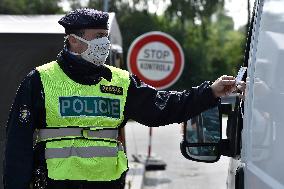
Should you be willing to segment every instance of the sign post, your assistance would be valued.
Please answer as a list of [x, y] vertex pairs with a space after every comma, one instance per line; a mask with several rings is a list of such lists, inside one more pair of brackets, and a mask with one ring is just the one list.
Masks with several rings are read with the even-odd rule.
[[162, 32], [155, 31], [153, 32], [149, 32], [142, 35], [135, 39], [131, 45], [128, 52], [127, 61], [128, 70], [132, 73], [138, 76], [141, 80], [150, 85], [158, 89], [164, 89], [169, 87], [175, 83], [178, 79], [183, 71], [184, 65], [184, 55], [182, 49], [177, 41], [173, 38], [167, 34]]
[[[128, 70], [132, 73], [138, 76], [141, 80], [157, 89], [164, 89], [169, 87], [175, 83], [178, 79], [183, 71], [184, 65], [184, 55], [182, 49], [177, 41], [173, 38], [167, 34], [162, 32], [155, 31], [146, 33], [138, 37], [131, 45], [128, 52], [127, 61]], [[146, 170], [164, 170], [166, 167], [166, 163], [163, 161], [154, 157], [151, 152], [152, 138], [152, 129], [150, 126], [149, 131], [149, 135], [148, 154], [145, 159], [138, 155], [133, 157], [139, 162], [146, 162]]]

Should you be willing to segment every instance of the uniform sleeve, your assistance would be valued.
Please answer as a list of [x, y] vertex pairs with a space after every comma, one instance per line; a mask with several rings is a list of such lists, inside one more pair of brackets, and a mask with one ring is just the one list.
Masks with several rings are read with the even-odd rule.
[[154, 88], [144, 83], [138, 79], [135, 75], [130, 75], [130, 85], [128, 90], [128, 94], [125, 109], [125, 118], [132, 119], [142, 124], [152, 127], [166, 125], [173, 123], [180, 123], [189, 119], [205, 110], [215, 106], [220, 102], [220, 98], [215, 98], [210, 87], [209, 82], [205, 82], [198, 87], [194, 87], [189, 90], [185, 90], [181, 92], [173, 91], [158, 91]]
[[33, 162], [33, 135], [34, 129], [36, 125], [37, 116], [35, 108], [36, 102], [34, 101], [35, 95], [33, 91], [34, 85], [34, 80], [39, 80], [39, 74], [35, 70], [31, 72], [25, 77], [17, 91], [15, 99], [10, 111], [10, 113], [7, 124], [6, 133], [6, 145], [4, 163], [4, 188], [7, 189], [28, 189], [32, 178]]

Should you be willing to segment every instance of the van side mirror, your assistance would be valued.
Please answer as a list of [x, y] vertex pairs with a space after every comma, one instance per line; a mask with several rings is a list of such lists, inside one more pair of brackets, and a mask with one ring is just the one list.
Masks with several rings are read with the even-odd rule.
[[219, 152], [219, 144], [222, 138], [221, 132], [222, 128], [221, 124], [222, 122], [222, 117], [220, 117], [219, 111], [218, 107], [213, 107], [215, 108], [210, 109], [187, 121], [184, 125], [183, 136], [183, 140], [181, 143], [181, 151], [184, 156], [189, 159], [196, 161], [206, 162], [210, 163], [218, 161], [221, 156]]
[[235, 154], [232, 145], [235, 143], [227, 139], [222, 139], [222, 114], [226, 114], [228, 115], [232, 114], [232, 104], [220, 104], [215, 107], [205, 111], [189, 120], [183, 123], [183, 139], [180, 145], [181, 152], [185, 158], [195, 161], [211, 163], [215, 162], [219, 160], [221, 155], [229, 156], [231, 157]]

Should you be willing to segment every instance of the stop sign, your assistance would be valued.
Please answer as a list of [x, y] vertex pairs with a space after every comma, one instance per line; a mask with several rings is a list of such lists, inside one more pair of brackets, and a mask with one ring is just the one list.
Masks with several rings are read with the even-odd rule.
[[156, 32], [149, 32], [142, 35], [135, 39], [131, 45], [128, 52], [127, 61], [128, 70], [132, 73], [138, 76], [141, 80], [150, 85], [158, 89], [164, 89], [172, 85], [177, 81], [181, 74], [183, 70], [184, 66], [184, 55], [182, 49], [177, 41], [166, 33], [160, 32], [154, 31]]

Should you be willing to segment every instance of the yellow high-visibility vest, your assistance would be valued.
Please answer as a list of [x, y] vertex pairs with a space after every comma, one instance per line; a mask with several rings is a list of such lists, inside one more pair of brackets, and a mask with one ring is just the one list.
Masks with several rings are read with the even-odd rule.
[[45, 95], [46, 123], [46, 128], [36, 131], [36, 142], [46, 141], [45, 155], [48, 172], [48, 177], [55, 180], [75, 180], [98, 181], [107, 181], [119, 179], [121, 174], [128, 169], [127, 158], [123, 150], [121, 143], [117, 140], [118, 132], [118, 127], [122, 122], [124, 118], [123, 114], [127, 95], [127, 91], [130, 83], [129, 72], [110, 66], [106, 66], [112, 71], [112, 78], [110, 82], [102, 78], [98, 84], [94, 85], [84, 85], [77, 83], [69, 78], [55, 61], [36, 68], [39, 72]]

